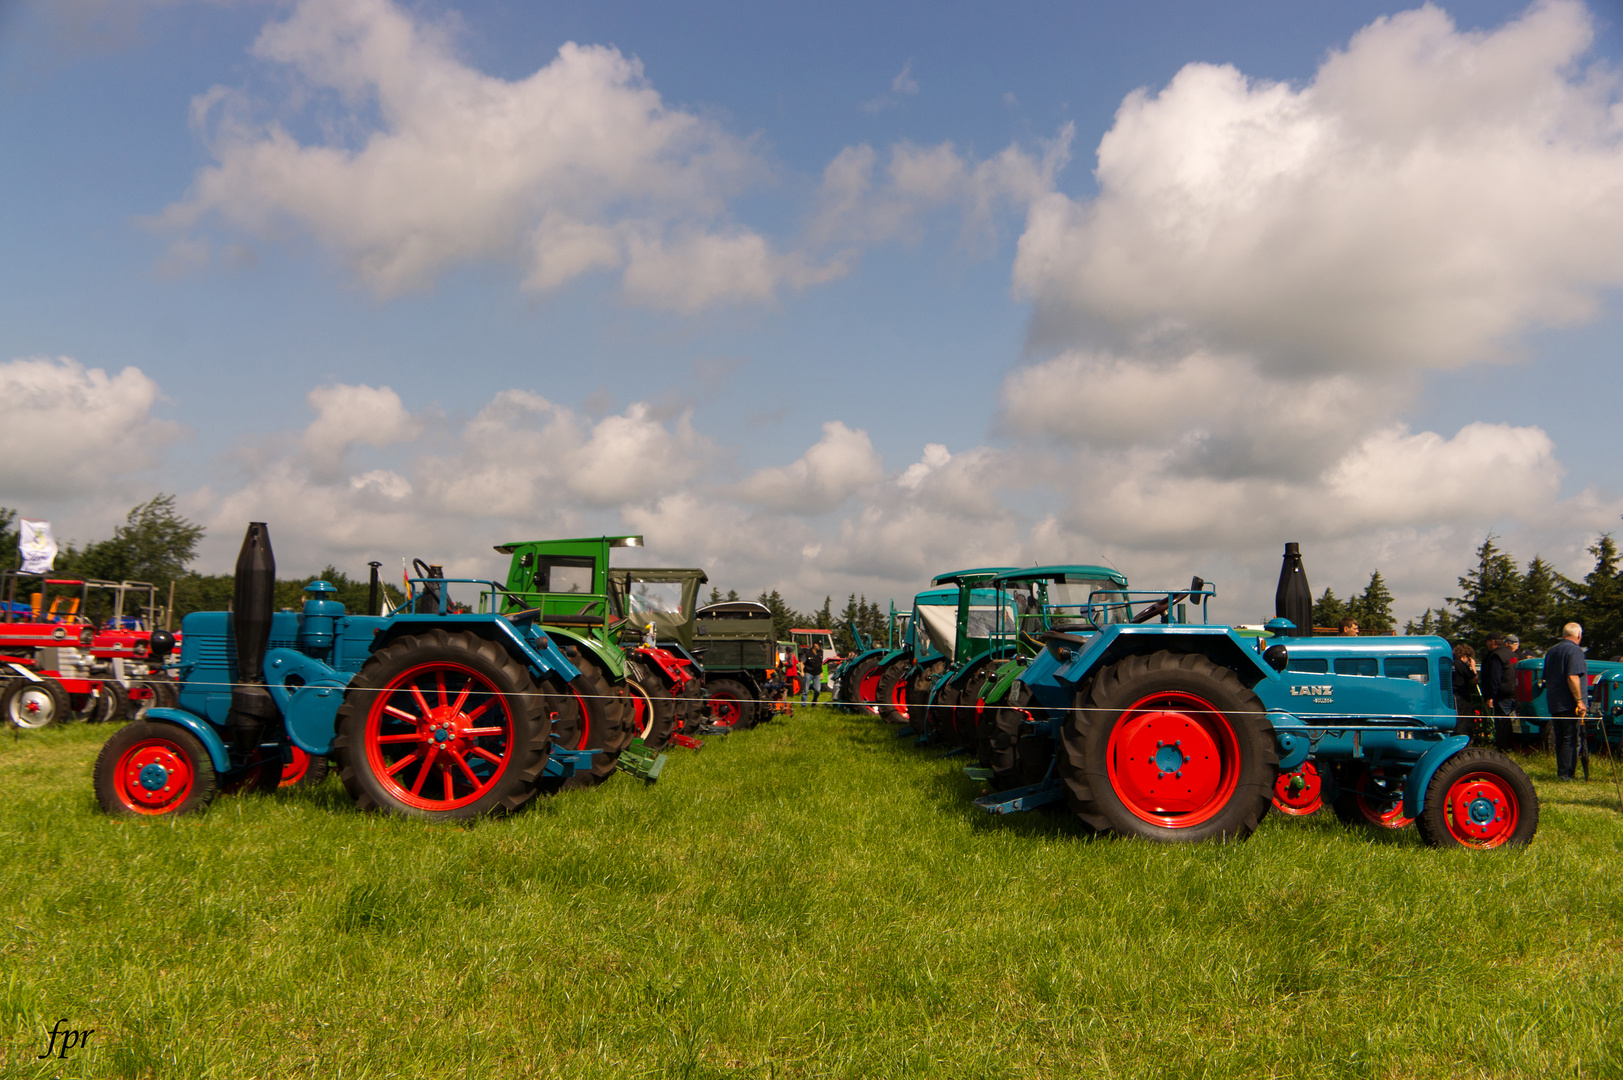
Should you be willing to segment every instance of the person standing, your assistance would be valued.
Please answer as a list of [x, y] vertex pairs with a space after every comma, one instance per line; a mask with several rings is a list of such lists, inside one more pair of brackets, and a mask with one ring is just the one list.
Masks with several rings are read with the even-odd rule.
[[1515, 707], [1515, 649], [1520, 643], [1515, 634], [1503, 635], [1489, 634], [1486, 644], [1487, 654], [1481, 667], [1481, 691], [1487, 712], [1493, 717], [1495, 749], [1508, 753], [1513, 744]]
[[1455, 734], [1465, 734], [1479, 740], [1476, 725], [1482, 711], [1478, 685], [1478, 667], [1473, 649], [1467, 644], [1462, 642], [1455, 645], [1452, 683], [1458, 719]]
[[1557, 780], [1575, 780], [1578, 752], [1578, 724], [1587, 714], [1587, 663], [1580, 643], [1583, 629], [1577, 622], [1569, 622], [1563, 628], [1563, 639], [1548, 651], [1544, 661], [1544, 671], [1546, 702], [1554, 730], [1557, 771]]
[[807, 702], [807, 694], [810, 693], [810, 703], [816, 703], [820, 694], [824, 665], [822, 649], [814, 645], [810, 650], [802, 665], [803, 676], [802, 699], [803, 704]]

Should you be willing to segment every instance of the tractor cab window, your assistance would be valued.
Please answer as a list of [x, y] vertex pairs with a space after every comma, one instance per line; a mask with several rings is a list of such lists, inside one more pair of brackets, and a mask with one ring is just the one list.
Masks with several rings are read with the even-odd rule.
[[1340, 657], [1335, 660], [1335, 672], [1339, 675], [1374, 677], [1379, 677], [1379, 660], [1374, 657]]
[[[1114, 581], [1072, 578], [1061, 581], [1050, 582], [1046, 589], [1052, 627], [1057, 630], [1093, 630], [1099, 625], [1128, 621], [1129, 613], [1125, 604], [1112, 602], [1107, 592], [1117, 589]], [[1088, 608], [1090, 598], [1094, 604], [1090, 619]]]
[[998, 608], [990, 606], [971, 606], [967, 612], [966, 633], [969, 638], [988, 639], [998, 635], [1000, 616], [1004, 627], [1013, 626], [1014, 614], [1013, 606], [1005, 609], [1000, 613]]
[[536, 570], [534, 581], [534, 591], [549, 593], [593, 593], [593, 575], [596, 563], [592, 558], [542, 557]]
[[1329, 674], [1329, 661], [1324, 658], [1302, 658], [1290, 657], [1287, 663], [1287, 669], [1291, 671], [1314, 674]]
[[1384, 660], [1385, 672], [1387, 678], [1408, 679], [1423, 683], [1429, 682], [1430, 672], [1430, 663], [1428, 658], [1423, 656], [1406, 656], [1402, 657], [1389, 657]]
[[628, 581], [629, 594], [627, 598], [630, 614], [667, 614], [679, 617], [683, 615], [682, 606], [683, 582], [672, 582]]

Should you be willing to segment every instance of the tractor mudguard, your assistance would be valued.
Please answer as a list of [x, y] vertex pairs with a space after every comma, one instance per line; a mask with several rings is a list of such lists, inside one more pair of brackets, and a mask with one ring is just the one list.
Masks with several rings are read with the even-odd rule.
[[610, 684], [623, 681], [625, 674], [626, 653], [619, 648], [608, 646], [593, 636], [569, 629], [552, 626], [544, 626], [544, 635], [553, 639], [555, 651], [564, 664], [574, 670], [561, 650], [572, 644], [586, 651], [603, 669]]
[[[437, 628], [468, 632], [498, 643], [539, 678], [554, 674], [567, 683], [581, 674], [564, 654], [556, 638], [577, 642], [574, 634], [549, 627], [542, 629], [527, 626], [522, 629], [504, 616], [488, 614], [452, 615], [424, 614], [402, 614], [392, 618], [374, 640], [373, 651], [384, 648], [396, 638], [423, 630]], [[605, 658], [603, 662], [619, 678], [623, 673], [623, 657], [614, 649], [616, 664]], [[600, 645], [589, 638], [580, 641], [595, 654], [600, 655]]]
[[1273, 730], [1279, 759], [1278, 768], [1281, 773], [1291, 772], [1299, 768], [1312, 753], [1312, 745], [1305, 722], [1293, 714], [1279, 710], [1269, 710], [1267, 718]]
[[1056, 656], [1056, 649], [1051, 644], [1033, 663], [1034, 672], [1045, 656], [1054, 660], [1053, 676], [1073, 686], [1079, 685], [1099, 669], [1130, 655], [1160, 651], [1201, 653], [1217, 664], [1234, 670], [1249, 689], [1265, 679], [1278, 679], [1280, 674], [1267, 665], [1256, 646], [1236, 636], [1228, 626], [1200, 624], [1144, 625], [1112, 624], [1090, 638], [1063, 660]]
[[[291, 741], [301, 749], [313, 755], [326, 756], [330, 751], [336, 727], [336, 716], [351, 676], [295, 650], [284, 648], [274, 648], [267, 651], [265, 666], [268, 688], [284, 718], [284, 726]], [[294, 675], [304, 683], [289, 688], [286, 681]]]
[[1403, 812], [1405, 817], [1418, 818], [1423, 809], [1425, 791], [1435, 773], [1450, 757], [1469, 746], [1470, 738], [1466, 735], [1455, 735], [1446, 738], [1430, 747], [1415, 763], [1404, 783]]
[[994, 674], [990, 686], [984, 694], [984, 699], [989, 705], [1002, 702], [1011, 690], [1015, 681], [1028, 665], [1021, 658], [1005, 662]]
[[155, 707], [148, 710], [145, 716], [146, 721], [172, 723], [183, 728], [198, 738], [207, 750], [216, 773], [222, 776], [232, 769], [230, 755], [225, 743], [214, 726], [186, 710], [169, 707]]

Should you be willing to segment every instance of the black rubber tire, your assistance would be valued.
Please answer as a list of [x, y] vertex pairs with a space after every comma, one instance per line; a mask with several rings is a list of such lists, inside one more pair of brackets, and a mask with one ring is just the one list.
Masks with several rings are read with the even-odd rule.
[[955, 743], [972, 750], [977, 748], [979, 741], [979, 728], [984, 712], [977, 714], [976, 705], [984, 691], [992, 666], [989, 658], [976, 663], [953, 687], [955, 699], [947, 718], [956, 732]]
[[[1540, 806], [1536, 790], [1525, 772], [1509, 757], [1496, 751], [1468, 747], [1446, 760], [1428, 783], [1423, 808], [1416, 822], [1417, 829], [1424, 842], [1430, 847], [1463, 847], [1484, 850], [1499, 846], [1510, 847], [1524, 846], [1531, 842], [1537, 830]], [[1451, 787], [1470, 776], [1485, 775], [1494, 779], [1501, 791], [1516, 802], [1514, 824], [1509, 834], [1497, 837], [1494, 843], [1476, 843], [1458, 835], [1450, 828], [1447, 796]]]
[[136, 679], [131, 686], [143, 688], [151, 693], [151, 697], [132, 704], [134, 706], [129, 712], [130, 719], [144, 719], [148, 710], [156, 707], [169, 708], [178, 707], [178, 686], [173, 678], [162, 672], [153, 672]]
[[[1075, 709], [1062, 725], [1058, 767], [1068, 804], [1079, 819], [1094, 829], [1163, 842], [1193, 842], [1208, 839], [1240, 840], [1250, 836], [1269, 811], [1279, 762], [1261, 700], [1229, 669], [1217, 665], [1201, 654], [1161, 651], [1147, 655], [1130, 656], [1104, 669], [1075, 696]], [[1189, 826], [1171, 826], [1152, 822], [1130, 810], [1109, 776], [1109, 738], [1129, 708], [1158, 694], [1188, 694], [1213, 706], [1232, 733], [1238, 753], [1221, 767], [1232, 770], [1233, 788], [1220, 805]]]
[[[1006, 705], [995, 709], [988, 708], [990, 735], [988, 739], [987, 767], [993, 770], [992, 787], [1000, 791], [1036, 784], [1046, 776], [1054, 753], [1053, 739], [1045, 735], [1034, 735], [1022, 730], [1025, 712]], [[1042, 709], [1029, 714], [1035, 719], [1042, 720]]]
[[905, 691], [904, 679], [912, 663], [908, 657], [902, 657], [885, 667], [881, 673], [877, 694], [880, 718], [888, 723], [900, 725], [910, 722], [907, 713], [896, 707], [895, 698], [898, 685], [902, 685]]
[[101, 683], [93, 705], [86, 717], [88, 723], [118, 723], [127, 719], [129, 706], [128, 689], [123, 683], [115, 679], [108, 678]]
[[54, 679], [43, 676], [36, 681], [20, 677], [9, 681], [0, 700], [0, 714], [10, 726], [36, 731], [71, 718], [71, 700], [65, 689]]
[[[557, 704], [559, 687], [537, 687], [527, 671], [499, 645], [471, 634], [437, 628], [400, 638], [371, 655], [351, 681], [338, 712], [332, 750], [342, 782], [359, 809], [436, 820], [464, 820], [492, 813], [514, 811], [534, 795], [552, 745], [548, 707]], [[486, 685], [478, 691], [504, 712], [509, 723], [510, 752], [483, 795], [464, 804], [440, 809], [409, 804], [389, 789], [375, 772], [365, 742], [369, 713], [393, 683], [417, 670], [431, 669], [437, 665], [455, 666], [474, 672]]]
[[[757, 725], [762, 710], [753, 700], [747, 686], [735, 680], [726, 678], [706, 679], [706, 698], [711, 710], [710, 722], [713, 727], [725, 731], [747, 730]], [[738, 718], [735, 724], [720, 723], [713, 702], [718, 696], [737, 702]], [[769, 706], [766, 711], [770, 714]]]
[[[632, 727], [634, 738], [640, 737], [647, 748], [656, 750], [665, 748], [676, 728], [679, 701], [672, 693], [662, 674], [646, 661], [632, 661], [627, 667], [627, 690], [633, 713]], [[639, 702], [645, 714], [640, 726], [635, 718]]]
[[[179, 725], [160, 722], [134, 721], [114, 732], [102, 746], [93, 768], [93, 788], [98, 802], [108, 815], [123, 817], [141, 817], [196, 813], [206, 808], [216, 795], [218, 788], [214, 767], [206, 750], [197, 738]], [[165, 744], [176, 757], [183, 758], [193, 774], [191, 789], [181, 801], [159, 808], [138, 809], [119, 794], [129, 778], [118, 776], [120, 762], [127, 752], [141, 744], [156, 741]]]
[[907, 684], [906, 695], [908, 706], [909, 726], [920, 735], [937, 735], [935, 710], [930, 706], [930, 696], [935, 683], [945, 669], [945, 661], [938, 660], [913, 673]]
[[[589, 724], [583, 746], [578, 738], [564, 745], [573, 748], [595, 750], [590, 769], [577, 771], [557, 785], [557, 789], [572, 790], [595, 787], [617, 772], [618, 758], [634, 737], [633, 709], [624, 680], [612, 686], [592, 656], [578, 649], [568, 657], [582, 674], [570, 684], [571, 692], [565, 697], [564, 709], [577, 711], [584, 706]], [[553, 782], [544, 781], [543, 789], [554, 790]]]
[[849, 671], [845, 670], [850, 665], [842, 666], [842, 699], [850, 705], [854, 710], [872, 715], [877, 714], [877, 705], [864, 702], [860, 697], [860, 689], [863, 679], [878, 666], [878, 657], [872, 656], [866, 658]]

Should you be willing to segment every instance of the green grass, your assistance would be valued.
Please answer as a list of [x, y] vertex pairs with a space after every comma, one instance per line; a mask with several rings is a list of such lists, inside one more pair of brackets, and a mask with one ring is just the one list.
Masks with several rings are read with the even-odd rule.
[[[106, 729], [72, 726], [0, 740], [0, 842], [5, 852], [0, 940], [0, 1075], [23, 1077], [1028, 1077], [1622, 1076], [1623, 880], [1617, 872], [1623, 825], [1604, 760], [1594, 783], [1555, 786], [1548, 758], [1526, 762], [1544, 796], [1540, 835], [1527, 851], [1487, 853], [1429, 851], [1411, 830], [1386, 836], [1340, 827], [1328, 813], [1306, 820], [1271, 816], [1247, 844], [1167, 847], [1082, 837], [1064, 816], [991, 817], [974, 810], [962, 760], [915, 749], [872, 720], [816, 709], [673, 756], [654, 788], [618, 776], [603, 789], [538, 800], [515, 817], [454, 828], [356, 813], [335, 778], [317, 790], [222, 798], [200, 819], [109, 821], [92, 800], [89, 769]], [[97, 1031], [88, 1050], [42, 1063], [46, 1030], [58, 1019]]]

